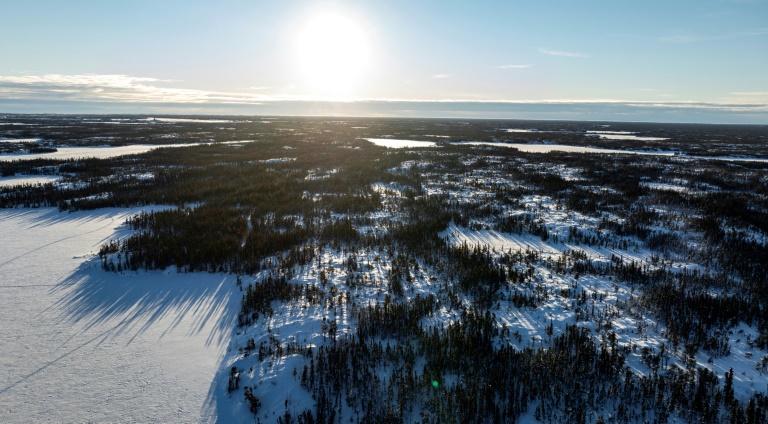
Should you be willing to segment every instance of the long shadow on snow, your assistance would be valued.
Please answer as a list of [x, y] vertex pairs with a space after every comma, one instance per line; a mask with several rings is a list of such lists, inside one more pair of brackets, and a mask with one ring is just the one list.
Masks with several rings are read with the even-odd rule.
[[239, 298], [234, 282], [235, 277], [230, 275], [197, 273], [181, 274], [159, 271], [118, 274], [102, 271], [98, 259], [94, 258], [81, 265], [77, 271], [60, 282], [51, 291], [61, 292], [61, 297], [53, 307], [65, 312], [64, 322], [85, 324], [84, 332], [95, 326], [108, 326], [112, 328], [111, 336], [127, 335], [130, 341], [144, 333], [147, 329], [162, 322], [166, 326], [161, 337], [175, 330], [184, 321], [188, 327], [186, 335], [207, 333], [206, 346], [219, 347], [228, 342], [237, 317]]
[[[224, 349], [228, 346], [239, 308], [240, 295], [234, 284], [235, 277], [230, 275], [198, 273], [182, 274], [158, 271], [116, 274], [103, 271], [98, 258], [91, 258], [82, 263], [71, 275], [51, 285], [50, 293], [56, 295], [58, 301], [40, 313], [55, 312], [64, 324], [77, 325], [78, 331], [59, 347], [68, 346], [78, 335], [87, 334], [87, 338], [57, 357], [4, 388], [0, 388], [2, 394], [88, 345], [97, 346], [118, 336], [128, 344], [154, 326], [161, 326], [160, 339], [175, 331], [184, 331], [188, 336], [205, 336], [205, 346], [222, 352], [222, 362]], [[5, 211], [4, 217], [20, 219], [25, 227], [46, 227], [61, 224], [83, 226], [82, 232], [62, 234], [62, 238], [3, 259], [0, 268], [34, 252], [60, 242], [105, 229], [142, 210], [169, 208], [162, 206], [150, 206], [143, 208], [124, 209], [120, 208], [62, 213], [54, 208], [24, 209]], [[211, 409], [217, 383], [212, 381], [205, 405], [201, 405], [202, 416], [212, 418]], [[109, 239], [122, 239], [133, 232], [122, 226], [90, 248], [98, 251], [98, 246]], [[104, 224], [95, 229], [88, 225], [94, 220], [105, 220]]]
[[120, 336], [127, 338], [127, 345], [154, 325], [164, 325], [161, 338], [173, 331], [186, 331], [187, 335], [204, 335], [207, 347], [219, 350], [221, 355], [204, 404], [200, 406], [201, 417], [206, 421], [216, 419], [217, 397], [220, 385], [219, 378], [225, 357], [224, 353], [236, 324], [240, 303], [240, 294], [235, 285], [235, 277], [231, 275], [198, 273], [181, 274], [159, 271], [117, 274], [101, 270], [99, 258], [94, 258], [81, 265], [77, 271], [59, 283], [52, 291], [61, 293], [61, 298], [54, 307], [64, 312], [62, 319], [69, 324], [84, 324], [83, 332], [93, 331], [100, 334], [86, 342], [98, 345], [107, 340]]
[[[165, 209], [171, 208], [168, 206], [148, 206], [128, 209], [124, 208], [108, 208], [89, 211], [59, 212], [57, 208], [48, 207], [44, 208], [20, 209], [14, 209], [3, 211], [3, 218], [26, 221], [23, 226], [29, 228], [54, 226], [58, 224], [65, 224], [74, 228], [83, 227], [82, 232], [75, 233], [25, 252], [19, 252], [16, 256], [8, 258], [0, 258], [0, 268], [23, 257], [39, 250], [44, 249], [66, 240], [77, 238], [86, 234], [97, 232], [114, 225], [115, 220], [122, 222], [127, 218], [142, 211]], [[124, 238], [132, 233], [123, 225], [117, 232], [102, 240], [92, 247], [97, 251], [99, 246], [111, 238]], [[103, 225], [94, 229], [87, 225], [94, 221], [104, 221]]]

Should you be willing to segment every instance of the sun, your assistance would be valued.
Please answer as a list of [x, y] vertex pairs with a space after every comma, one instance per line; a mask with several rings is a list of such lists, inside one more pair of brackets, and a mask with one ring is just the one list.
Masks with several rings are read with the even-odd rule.
[[370, 53], [365, 28], [357, 21], [348, 16], [333, 12], [326, 12], [313, 15], [302, 24], [296, 35], [295, 48], [298, 73], [303, 84], [312, 94], [326, 98], [342, 99], [353, 96], [365, 75]]

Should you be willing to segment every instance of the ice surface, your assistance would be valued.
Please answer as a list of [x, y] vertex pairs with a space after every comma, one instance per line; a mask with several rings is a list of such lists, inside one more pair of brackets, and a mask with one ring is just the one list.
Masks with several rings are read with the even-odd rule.
[[148, 121], [152, 122], [156, 121], [163, 122], [169, 122], [200, 123], [231, 123], [236, 122], [231, 120], [213, 119], [204, 119], [182, 118], [146, 118], [144, 119], [140, 119], [140, 121]]
[[181, 147], [195, 145], [193, 144], [175, 144], [173, 145], [139, 145], [91, 147], [57, 147], [57, 152], [34, 154], [6, 154], [0, 155], [0, 161], [26, 160], [33, 159], [73, 159], [90, 157], [97, 158], [109, 158], [118, 156], [144, 153], [162, 147]]
[[536, 129], [505, 129], [504, 131], [508, 132], [509, 133], [530, 133], [547, 132], [551, 132], [549, 131], [540, 131]]
[[0, 143], [35, 143], [40, 141], [40, 139], [36, 138], [32, 138], [12, 139], [0, 138]]
[[0, 177], [0, 187], [4, 187], [18, 185], [33, 184], [42, 184], [59, 181], [61, 177], [52, 175], [39, 175], [35, 176], [25, 175], [16, 175], [18, 176], [4, 177]]
[[[57, 152], [36, 154], [0, 154], [0, 161], [7, 161], [37, 159], [67, 159], [90, 158], [98, 158], [102, 159], [120, 156], [145, 153], [155, 149], [164, 148], [187, 147], [208, 144], [212, 143], [181, 143], [179, 144], [155, 145], [139, 145], [113, 146], [79, 147], [57, 147]], [[243, 143], [251, 142], [251, 140], [243, 140], [239, 141], [232, 141], [217, 143], [220, 144], [235, 145]]]
[[644, 154], [662, 156], [672, 156], [673, 152], [655, 152], [608, 149], [576, 146], [557, 144], [530, 144], [520, 143], [488, 142], [465, 142], [460, 144], [477, 145], [485, 145], [494, 146], [515, 148], [523, 152], [530, 153], [547, 153], [555, 151], [574, 153], [590, 153], [613, 154]]
[[107, 238], [127, 236], [128, 232], [122, 224], [125, 218], [143, 209], [108, 209], [88, 212], [60, 213], [53, 208], [0, 210], [0, 392], [0, 422], [211, 422], [216, 416], [214, 392], [210, 388], [233, 329], [239, 297], [231, 277], [219, 274], [179, 274], [169, 271], [111, 274], [101, 270], [98, 257], [91, 256]]
[[390, 148], [405, 148], [428, 147], [435, 147], [437, 143], [429, 141], [404, 140], [400, 139], [390, 139], [370, 138], [366, 138], [366, 140], [379, 146]]
[[621, 140], [630, 140], [653, 141], [658, 141], [669, 140], [669, 138], [659, 137], [637, 136], [635, 133], [626, 131], [587, 131], [587, 134], [591, 136], [597, 136], [602, 139]]

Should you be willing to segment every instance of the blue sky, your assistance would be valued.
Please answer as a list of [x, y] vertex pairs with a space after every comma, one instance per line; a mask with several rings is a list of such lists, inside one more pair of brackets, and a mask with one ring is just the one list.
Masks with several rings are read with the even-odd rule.
[[632, 1], [290, 1], [227, 0], [223, 1], [86, 1], [2, 0], [3, 19], [0, 38], [0, 112], [179, 113], [337, 114], [566, 119], [653, 120], [657, 121], [768, 123], [768, 0]]

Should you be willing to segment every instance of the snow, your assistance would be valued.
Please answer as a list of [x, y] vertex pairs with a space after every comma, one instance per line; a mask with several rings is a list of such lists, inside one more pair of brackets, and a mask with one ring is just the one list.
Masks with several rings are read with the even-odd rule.
[[296, 158], [294, 157], [284, 157], [280, 158], [274, 158], [270, 159], [253, 161], [253, 163], [275, 164], [276, 163], [286, 163], [291, 162], [296, 160]]
[[674, 152], [656, 152], [642, 151], [622, 150], [586, 147], [557, 144], [534, 144], [516, 143], [494, 142], [463, 142], [458, 144], [481, 146], [493, 146], [514, 148], [527, 153], [547, 153], [557, 151], [571, 153], [587, 153], [610, 154], [639, 154], [661, 156], [672, 156]]
[[57, 147], [57, 152], [36, 154], [8, 154], [0, 155], [0, 161], [7, 161], [37, 159], [57, 159], [61, 160], [68, 159], [86, 158], [87, 157], [104, 159], [118, 156], [144, 153], [162, 147], [182, 147], [196, 145], [194, 144], [175, 144], [173, 145], [138, 145], [87, 147]]
[[376, 145], [389, 148], [396, 148], [394, 149], [403, 148], [432, 147], [436, 146], [436, 142], [426, 141], [407, 140], [397, 139], [375, 138], [366, 138], [366, 140]]
[[10, 139], [0, 138], [0, 143], [35, 143], [40, 141], [40, 139], [36, 138], [30, 138], [14, 139]]
[[594, 134], [613, 135], [628, 135], [635, 134], [634, 132], [628, 131], [597, 131], [589, 130], [585, 132], [588, 134]]
[[659, 137], [636, 136], [634, 132], [616, 131], [587, 131], [587, 135], [592, 136], [597, 136], [602, 139], [619, 140], [630, 140], [653, 141], [658, 141], [669, 140], [669, 138]]
[[698, 156], [686, 155], [682, 154], [676, 157], [679, 159], [696, 159], [713, 160], [726, 161], [747, 162], [764, 163], [768, 163], [768, 159], [762, 158], [757, 158], [734, 156]]
[[52, 175], [39, 175], [35, 176], [25, 175], [15, 175], [17, 176], [5, 177], [0, 177], [0, 187], [7, 187], [17, 185], [33, 184], [31, 185], [39, 184], [54, 183], [59, 181], [61, 177]]
[[[593, 330], [593, 337], [597, 343], [610, 331], [615, 331], [618, 345], [630, 349], [627, 359], [627, 366], [638, 375], [647, 375], [651, 370], [642, 360], [641, 349], [646, 347], [656, 354], [662, 344], [667, 346], [668, 366], [685, 368], [683, 347], [672, 348], [665, 336], [666, 327], [651, 316], [635, 314], [629, 306], [641, 292], [622, 283], [598, 276], [590, 275], [580, 276], [577, 281], [573, 276], [555, 274], [541, 263], [533, 266], [535, 286], [526, 290], [549, 293], [537, 308], [516, 308], [509, 302], [502, 302], [492, 311], [497, 318], [497, 325], [508, 328], [512, 336], [509, 341], [519, 349], [529, 346], [546, 346], [548, 338], [543, 330], [552, 322], [554, 335], [562, 334], [566, 325], [577, 324]], [[745, 399], [768, 388], [768, 370], [761, 368], [763, 359], [768, 353], [751, 345], [758, 335], [756, 329], [741, 323], [729, 331], [728, 340], [731, 351], [730, 355], [712, 358], [706, 351], [699, 351], [695, 357], [697, 367], [702, 367], [715, 372], [723, 382], [725, 372], [732, 368], [734, 372], [734, 390], [738, 398]], [[541, 242], [539, 238], [528, 235], [516, 235], [486, 230], [473, 231], [452, 225], [441, 234], [454, 244], [467, 243], [471, 246], [487, 246], [497, 253], [529, 249], [542, 252], [542, 257], [553, 257], [558, 253], [557, 244]], [[574, 299], [557, 295], [562, 290], [575, 287], [587, 294], [586, 310], [593, 306], [607, 317], [603, 328], [598, 328], [594, 320], [579, 321], [574, 314]], [[612, 252], [623, 257], [624, 261], [646, 262], [651, 252], [643, 251], [634, 254], [618, 250], [559, 244], [561, 250], [583, 250], [591, 260], [605, 260]], [[672, 269], [692, 268], [691, 264], [673, 264]]]
[[236, 122], [231, 120], [211, 119], [202, 119], [180, 118], [146, 118], [144, 119], [140, 119], [140, 121], [147, 121], [152, 122], [156, 121], [174, 123], [174, 122], [195, 123], [231, 123]]
[[687, 193], [691, 191], [688, 187], [673, 184], [650, 182], [640, 182], [640, 185], [647, 187], [650, 189], [655, 190], [672, 191], [682, 193]]
[[[257, 418], [270, 423], [288, 409], [294, 415], [315, 405], [310, 393], [299, 384], [300, 372], [310, 359], [300, 354], [270, 355], [262, 362], [241, 349], [248, 341], [316, 347], [332, 341], [321, 329], [324, 321], [337, 322], [339, 336], [356, 333], [355, 309], [384, 301], [392, 258], [385, 250], [325, 246], [310, 264], [290, 270], [290, 283], [317, 286], [321, 270], [329, 278], [320, 301], [273, 302], [274, 315], [262, 316], [249, 327], [234, 328], [241, 293], [233, 286], [234, 277], [217, 274], [178, 274], [173, 271], [105, 274], [90, 255], [106, 239], [128, 235], [119, 222], [141, 209], [119, 209], [61, 214], [49, 209], [0, 211], [0, 291], [0, 421], [193, 421], [254, 422], [254, 418], [244, 402], [242, 388], [248, 385], [263, 404]], [[683, 349], [668, 342], [665, 326], [633, 305], [642, 290], [598, 274], [580, 275], [552, 270], [551, 262], [569, 251], [583, 251], [590, 260], [606, 263], [614, 256], [650, 267], [677, 270], [699, 266], [675, 255], [660, 262], [651, 260], [653, 252], [635, 238], [616, 236], [615, 240], [631, 242], [626, 249], [565, 243], [572, 226], [588, 235], [599, 233], [600, 218], [565, 210], [549, 196], [521, 195], [515, 204], [498, 206], [500, 215], [529, 214], [548, 229], [549, 238], [496, 231], [491, 223], [472, 219], [469, 229], [452, 224], [440, 234], [453, 245], [487, 246], [495, 257], [504, 252], [535, 250], [543, 259], [530, 262], [531, 281], [506, 285], [492, 311], [497, 326], [510, 330], [496, 342], [509, 343], [520, 349], [531, 346], [546, 348], [552, 337], [562, 334], [566, 325], [580, 325], [598, 342], [615, 331], [617, 345], [626, 350], [628, 368], [640, 376], [652, 372], [643, 357], [643, 347], [656, 353], [663, 344], [669, 356], [662, 367], [686, 367]], [[742, 323], [728, 332], [730, 355], [713, 359], [704, 351], [695, 355], [696, 366], [711, 369], [721, 378], [733, 367], [735, 395], [742, 399], [767, 389], [768, 375], [759, 365], [767, 353], [750, 345], [759, 332]], [[439, 302], [435, 313], [423, 319], [422, 326], [438, 326], [458, 320], [459, 311], [447, 308], [446, 295], [455, 283], [419, 262], [398, 301], [433, 294]], [[492, 196], [487, 185], [505, 183], [503, 177], [477, 173], [424, 186], [427, 193], [445, 194], [461, 204]], [[393, 200], [404, 195], [404, 188], [394, 183], [376, 182], [371, 188], [382, 196], [385, 209], [366, 215], [374, 220], [398, 216]], [[658, 182], [645, 181], [641, 184], [653, 190], [715, 190], [715, 186], [696, 186], [677, 178]], [[515, 307], [510, 296], [518, 291], [537, 295], [537, 307]], [[233, 366], [241, 369], [240, 390], [227, 394], [228, 373]], [[578, 181], [581, 170], [559, 166], [551, 170], [564, 178]], [[564, 146], [582, 152], [660, 154]], [[422, 168], [430, 162], [410, 160], [391, 170]], [[313, 169], [306, 178], [319, 180], [338, 170]], [[348, 257], [355, 256], [358, 268], [348, 286]], [[273, 268], [245, 278], [244, 286], [267, 275]], [[381, 231], [380, 224], [357, 228], [362, 233]], [[578, 316], [578, 312], [595, 310], [600, 320]], [[295, 158], [272, 158], [262, 163], [290, 162]], [[543, 150], [560, 145], [518, 145]], [[533, 405], [521, 421], [533, 420]], [[470, 303], [468, 295], [461, 295], [461, 304]], [[491, 143], [511, 147], [513, 143]]]
[[101, 271], [99, 259], [92, 256], [102, 243], [113, 237], [124, 237], [129, 233], [122, 224], [127, 217], [150, 208], [110, 209], [62, 214], [51, 208], [0, 210], [0, 343], [0, 422], [117, 422], [211, 422], [217, 415], [215, 397], [211, 384], [224, 354], [236, 316], [239, 298], [232, 277], [219, 274], [176, 274], [173, 270], [119, 274]]
[[[253, 417], [244, 402], [243, 387], [253, 387], [253, 393], [262, 400], [262, 408], [258, 415], [262, 422], [272, 422], [286, 410], [286, 401], [293, 417], [307, 409], [313, 409], [315, 403], [309, 392], [300, 385], [301, 373], [305, 365], [309, 366], [309, 358], [299, 355], [266, 355], [265, 361], [259, 361], [257, 353], [247, 354], [241, 349], [251, 337], [257, 349], [262, 342], [285, 347], [292, 344], [305, 348], [332, 344], [332, 337], [322, 331], [324, 322], [336, 321], [338, 328], [337, 339], [356, 332], [357, 321], [353, 310], [382, 302], [389, 296], [388, 277], [392, 259], [387, 252], [374, 249], [342, 249], [325, 248], [318, 251], [320, 256], [304, 267], [296, 267], [291, 284], [316, 286], [323, 294], [320, 300], [310, 301], [304, 297], [296, 301], [272, 303], [274, 315], [261, 317], [251, 326], [238, 329], [232, 340], [224, 364], [216, 378], [219, 420], [223, 422], [242, 423], [253, 422]], [[412, 270], [412, 282], [403, 282], [404, 294], [400, 301], [439, 292], [443, 285], [430, 277], [434, 275], [421, 264], [418, 271]], [[433, 316], [425, 318], [422, 325], [439, 325], [457, 320], [460, 313], [441, 307]], [[240, 390], [227, 394], [227, 388], [230, 370], [233, 366], [241, 370]], [[349, 273], [347, 266], [350, 255], [356, 259], [357, 266], [353, 285], [347, 285]], [[243, 288], [252, 281], [262, 279], [276, 270], [264, 270], [252, 278], [243, 278]], [[319, 284], [321, 270], [327, 277], [326, 287]], [[344, 416], [351, 416], [349, 408], [345, 405]]]
[[[7, 161], [37, 159], [57, 159], [62, 160], [84, 158], [96, 158], [103, 159], [126, 155], [140, 154], [160, 148], [167, 148], [186, 147], [211, 144], [213, 143], [182, 143], [180, 144], [154, 145], [141, 145], [141, 144], [121, 146], [74, 147], [57, 147], [57, 152], [37, 154], [0, 154], [0, 161]], [[251, 142], [251, 140], [244, 140], [240, 141], [230, 141], [217, 144], [237, 145], [243, 143]]]
[[450, 244], [456, 245], [460, 245], [465, 242], [471, 247], [478, 246], [486, 246], [499, 252], [503, 251], [507, 252], [511, 249], [513, 252], [530, 250], [540, 252], [544, 255], [559, 255], [561, 251], [552, 246], [541, 241], [540, 237], [529, 234], [517, 235], [508, 233], [504, 233], [493, 230], [481, 230], [473, 231], [451, 224], [448, 228], [439, 235], [442, 237], [447, 237]]
[[[732, 156], [698, 156], [679, 154], [673, 151], [623, 150], [545, 143], [518, 143], [471, 141], [465, 141], [452, 144], [461, 145], [502, 147], [514, 148], [526, 153], [547, 153], [554, 152], [577, 153], [612, 154], [631, 154], [673, 157], [680, 161], [689, 160], [712, 160], [768, 163], [768, 159]], [[378, 146], [393, 148], [437, 147], [436, 142], [398, 139], [389, 139], [365, 138]], [[658, 140], [666, 140], [666, 138], [648, 137], [640, 137], [632, 135], [623, 135], [613, 134], [605, 137], [651, 141]]]

